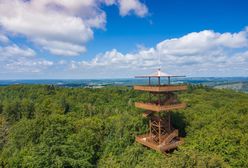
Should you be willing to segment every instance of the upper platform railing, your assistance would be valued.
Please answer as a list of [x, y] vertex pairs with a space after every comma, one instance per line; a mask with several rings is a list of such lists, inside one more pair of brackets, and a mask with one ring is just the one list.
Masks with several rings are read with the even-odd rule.
[[138, 86], [134, 86], [134, 90], [144, 91], [157, 92], [165, 92], [176, 91], [180, 91], [187, 90], [187, 85], [136, 85]]
[[137, 102], [135, 102], [135, 107], [143, 109], [152, 111], [157, 112], [168, 111], [182, 109], [186, 108], [187, 105], [185, 104], [187, 103], [168, 104], [170, 105], [159, 105], [151, 103]]
[[171, 83], [171, 78], [178, 77], [187, 77], [183, 75], [172, 75], [165, 73], [160, 70], [160, 68], [153, 74], [149, 75], [135, 76], [135, 78], [148, 78], [149, 82], [149, 85], [151, 85], [151, 78], [157, 78], [158, 85], [161, 85], [161, 79], [163, 78], [167, 78], [168, 84], [169, 86]]

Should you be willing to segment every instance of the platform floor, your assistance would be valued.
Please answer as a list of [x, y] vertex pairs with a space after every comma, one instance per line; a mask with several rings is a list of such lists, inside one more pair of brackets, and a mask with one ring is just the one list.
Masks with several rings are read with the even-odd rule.
[[177, 148], [179, 145], [183, 144], [183, 140], [181, 138], [177, 137], [173, 138], [170, 142], [163, 142], [159, 144], [153, 141], [153, 139], [149, 134], [146, 134], [142, 135], [136, 136], [136, 141], [144, 145], [157, 151], [164, 152]]

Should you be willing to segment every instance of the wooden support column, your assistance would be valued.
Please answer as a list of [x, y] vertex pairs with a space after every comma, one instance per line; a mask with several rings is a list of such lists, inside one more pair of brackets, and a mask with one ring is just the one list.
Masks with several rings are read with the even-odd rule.
[[168, 123], [169, 125], [168, 126], [170, 132], [171, 130], [171, 112], [169, 110], [168, 115]]
[[[151, 103], [151, 93], [149, 91], [149, 100]], [[151, 84], [151, 77], [149, 77], [149, 87]]]
[[158, 95], [158, 100], [159, 98], [158, 102], [159, 100], [159, 105], [161, 105], [161, 96], [159, 92]]
[[159, 145], [161, 142], [161, 122], [159, 120]]
[[160, 87], [160, 77], [158, 77], [158, 84]]
[[168, 78], [168, 85], [170, 85], [170, 75]]
[[152, 127], [151, 118], [149, 121], [149, 126], [150, 130], [149, 135], [151, 138], [152, 134]]

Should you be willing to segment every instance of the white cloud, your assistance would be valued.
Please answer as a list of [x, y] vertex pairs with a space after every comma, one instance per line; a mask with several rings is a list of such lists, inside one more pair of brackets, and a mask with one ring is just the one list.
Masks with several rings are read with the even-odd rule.
[[44, 60], [45, 59], [40, 60], [34, 59], [30, 60], [26, 59], [20, 59], [14, 62], [11, 62], [6, 64], [5, 67], [8, 71], [12, 71], [8, 73], [21, 73], [25, 72], [32, 73], [38, 73], [50, 67], [54, 64], [52, 61]]
[[129, 12], [133, 12], [137, 15], [141, 17], [145, 16], [148, 12], [148, 11], [147, 7], [138, 0], [120, 0], [118, 1], [120, 8], [120, 13], [122, 16], [126, 16], [127, 15], [131, 13]]
[[[37, 58], [35, 51], [29, 48], [22, 47], [15, 45], [10, 45], [0, 48], [0, 64], [7, 73], [23, 72], [30, 73], [43, 73], [45, 72], [55, 75], [55, 74], [63, 78], [65, 77], [72, 78], [90, 78], [94, 77], [98, 78], [123, 77], [130, 77], [141, 74], [153, 72], [159, 65], [159, 55], [161, 58], [161, 65], [163, 70], [170, 73], [192, 76], [246, 76], [248, 73], [248, 29], [246, 29], [237, 33], [220, 33], [210, 30], [206, 30], [198, 32], [194, 32], [178, 38], [167, 39], [150, 48], [138, 45], [138, 51], [129, 53], [123, 53], [115, 49], [99, 54], [91, 60], [87, 61], [76, 61], [62, 60], [54, 62], [52, 61]], [[63, 44], [55, 44], [58, 46], [60, 45], [61, 52], [65, 52], [64, 50], [66, 44], [62, 43]], [[49, 47], [49, 45], [44, 43], [43, 45]], [[60, 52], [60, 51], [50, 51], [53, 52]]]
[[44, 59], [40, 59], [36, 57], [36, 52], [30, 48], [19, 47], [18, 45], [14, 44], [6, 46], [0, 48], [0, 65], [2, 69], [1, 72], [2, 74], [3, 72], [8, 74], [24, 72], [31, 73], [35, 73], [40, 72], [44, 70], [53, 65], [53, 62]]
[[43, 48], [47, 50], [51, 53], [57, 55], [73, 56], [78, 55], [83, 52], [87, 51], [86, 50], [85, 46], [80, 46], [69, 42], [59, 41], [48, 41], [44, 39], [35, 39], [34, 41], [39, 44], [43, 46]]
[[12, 45], [4, 47], [0, 47], [0, 53], [2, 60], [3, 58], [8, 59], [12, 58], [25, 57], [32, 57], [36, 55], [35, 51], [29, 48], [21, 48], [18, 46], [14, 44], [15, 45]]
[[106, 5], [114, 5], [114, 4], [119, 6], [119, 11], [121, 16], [131, 15], [129, 14], [133, 13], [137, 15], [137, 16], [142, 17], [146, 16], [148, 13], [148, 9], [145, 4], [142, 3], [138, 0], [103, 0]]
[[164, 54], [178, 54], [182, 53], [183, 55], [187, 55], [196, 54], [199, 52], [207, 51], [211, 49], [216, 49], [214, 48], [219, 47], [236, 48], [245, 47], [248, 45], [247, 34], [247, 30], [242, 31], [238, 33], [222, 33], [224, 34], [213, 32], [215, 31], [208, 30], [204, 30], [206, 31], [196, 32], [190, 33], [180, 38], [176, 38], [162, 41], [157, 46], [158, 50], [162, 52]]
[[120, 8], [121, 15], [127, 15], [132, 11], [139, 16], [144, 16], [147, 12], [146, 6], [137, 0], [120, 0], [116, 1], [96, 0], [31, 0], [27, 1], [21, 0], [0, 0], [0, 24], [5, 30], [18, 35], [23, 35], [36, 44], [40, 45], [44, 49], [56, 55], [75, 56], [80, 54], [86, 51], [86, 43], [93, 38], [93, 28], [104, 28], [106, 23], [106, 13], [100, 8], [103, 4], [110, 5], [117, 4]]
[[180, 38], [168, 39], [159, 43], [153, 48], [140, 48], [138, 52], [124, 54], [114, 49], [98, 55], [90, 61], [73, 62], [73, 69], [78, 70], [90, 70], [91, 72], [98, 71], [100, 69], [110, 76], [115, 72], [119, 72], [120, 75], [127, 75], [132, 76], [139, 73], [150, 72], [159, 66], [159, 55], [161, 58], [161, 62], [163, 69], [172, 73], [186, 74], [192, 76], [215, 76], [244, 75], [248, 73], [247, 69], [248, 65], [248, 29], [246, 29], [237, 33], [220, 33], [210, 30], [206, 30], [199, 32], [190, 33]]
[[3, 34], [0, 33], [0, 43], [4, 43], [5, 44], [9, 42], [9, 38]]

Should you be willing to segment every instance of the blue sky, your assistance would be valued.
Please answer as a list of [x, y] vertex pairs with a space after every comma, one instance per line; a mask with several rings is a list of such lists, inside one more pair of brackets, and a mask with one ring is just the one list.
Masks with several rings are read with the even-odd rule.
[[75, 0], [69, 1], [61, 0], [31, 0], [27, 1], [19, 0], [0, 0], [0, 65], [3, 69], [0, 73], [0, 79], [52, 79], [60, 78], [75, 79], [90, 78], [123, 78], [155, 71], [158, 66], [158, 57], [161, 57], [162, 70], [169, 73], [180, 74], [191, 76], [247, 76], [248, 72], [248, 2], [244, 0], [210, 0], [206, 1], [192, 0], [148, 0], [144, 1], [134, 0]]

